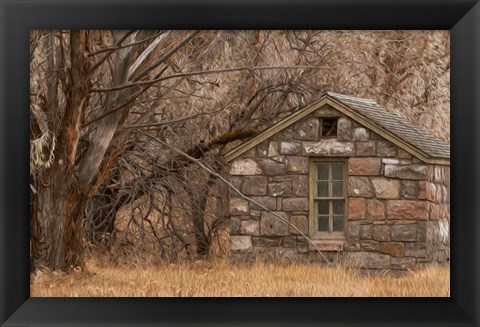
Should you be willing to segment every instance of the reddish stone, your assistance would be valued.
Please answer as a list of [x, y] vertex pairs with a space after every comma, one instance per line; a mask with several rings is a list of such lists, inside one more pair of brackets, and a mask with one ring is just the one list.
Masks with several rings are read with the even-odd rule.
[[289, 171], [299, 173], [308, 173], [309, 158], [308, 157], [290, 156], [286, 160], [288, 172]]
[[374, 219], [384, 219], [385, 217], [385, 208], [383, 202], [382, 202], [378, 200], [367, 200], [367, 218]]
[[400, 181], [395, 179], [381, 178], [372, 178], [371, 180], [377, 198], [382, 199], [398, 199], [400, 196]]
[[405, 254], [404, 244], [399, 242], [381, 242], [380, 245], [380, 252], [383, 253], [388, 254], [394, 257], [403, 257]]
[[430, 205], [429, 218], [432, 219], [439, 219], [440, 217], [440, 205], [438, 204], [433, 203], [431, 204]]
[[238, 198], [231, 198], [230, 201], [229, 205], [229, 209], [230, 215], [235, 216], [248, 214], [249, 208], [249, 206], [248, 201]]
[[387, 217], [391, 219], [412, 219], [425, 220], [429, 218], [429, 203], [425, 201], [396, 200], [387, 201]]
[[381, 158], [350, 158], [348, 163], [349, 171], [348, 170], [349, 175], [379, 175], [381, 171]]
[[356, 156], [375, 156], [376, 154], [376, 145], [375, 141], [369, 141], [367, 142], [357, 142], [355, 146], [356, 148]]
[[427, 181], [419, 181], [419, 190], [418, 199], [421, 199], [426, 200], [435, 201], [436, 197], [436, 192], [437, 190], [435, 184], [432, 183]]
[[350, 198], [348, 202], [348, 215], [349, 219], [365, 219], [365, 210], [366, 212], [365, 199], [363, 198]]

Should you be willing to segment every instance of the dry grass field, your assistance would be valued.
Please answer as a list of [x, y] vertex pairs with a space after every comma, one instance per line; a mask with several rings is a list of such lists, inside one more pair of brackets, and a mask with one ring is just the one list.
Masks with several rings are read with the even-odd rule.
[[89, 263], [88, 272], [79, 271], [68, 275], [60, 273], [45, 271], [32, 275], [30, 288], [32, 297], [208, 297], [212, 296], [223, 297], [239, 296], [244, 297], [446, 297], [450, 296], [450, 268], [434, 266], [419, 270], [408, 272], [404, 277], [394, 277], [386, 273], [373, 276], [339, 267], [323, 267], [312, 265], [279, 266], [257, 263], [250, 266], [231, 265], [226, 262], [199, 262], [139, 268], [108, 268]]

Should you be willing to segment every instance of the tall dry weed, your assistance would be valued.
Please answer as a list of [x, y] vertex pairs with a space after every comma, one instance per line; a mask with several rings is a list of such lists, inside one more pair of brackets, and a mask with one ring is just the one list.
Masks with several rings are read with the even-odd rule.
[[407, 272], [403, 277], [396, 277], [389, 274], [363, 274], [358, 271], [339, 266], [329, 267], [314, 265], [298, 265], [280, 266], [271, 264], [257, 263], [250, 265], [231, 265], [226, 261], [198, 262], [132, 268], [123, 268], [101, 267], [89, 262], [89, 272], [78, 271], [70, 275], [47, 271], [39, 272], [31, 277], [31, 297], [38, 297], [446, 297], [450, 296], [450, 267], [431, 266], [415, 271]]

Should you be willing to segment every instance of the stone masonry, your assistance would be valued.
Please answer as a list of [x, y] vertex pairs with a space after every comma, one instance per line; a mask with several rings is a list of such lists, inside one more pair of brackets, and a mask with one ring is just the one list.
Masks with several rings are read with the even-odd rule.
[[[322, 261], [321, 257], [299, 232], [309, 234], [309, 179], [308, 175], [310, 158], [347, 158], [348, 184], [347, 219], [344, 239], [314, 239], [315, 244], [328, 258], [357, 264], [366, 269], [406, 269], [426, 262], [445, 262], [449, 260], [450, 192], [449, 166], [427, 164], [332, 108], [325, 106], [259, 144], [232, 161], [230, 167], [230, 180], [242, 193], [278, 215], [281, 219], [260, 207], [241, 198], [233, 191], [230, 195], [229, 206], [230, 220], [231, 256], [240, 259], [251, 259], [257, 257], [267, 260], [287, 262], [296, 260], [306, 262]], [[338, 117], [336, 138], [321, 138], [321, 117]], [[296, 226], [298, 230], [289, 225], [285, 220]]]

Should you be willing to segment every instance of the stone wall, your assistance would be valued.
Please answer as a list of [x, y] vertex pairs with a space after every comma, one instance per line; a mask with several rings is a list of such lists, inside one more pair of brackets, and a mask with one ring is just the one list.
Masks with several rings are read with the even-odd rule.
[[[329, 107], [324, 107], [256, 146], [231, 162], [230, 175], [232, 184], [244, 194], [289, 222], [308, 235], [309, 230], [308, 205], [308, 171], [310, 158], [348, 158], [348, 217], [344, 239], [329, 240], [321, 239], [314, 240], [316, 246], [330, 259], [339, 259], [358, 264], [367, 269], [403, 269], [410, 268], [419, 263], [449, 260], [449, 167], [425, 164], [385, 139]], [[316, 261], [322, 258], [299, 232], [271, 213], [231, 192], [229, 204], [230, 219], [231, 255], [242, 260], [257, 257], [277, 261]], [[337, 138], [320, 138], [321, 117], [338, 117]]]

